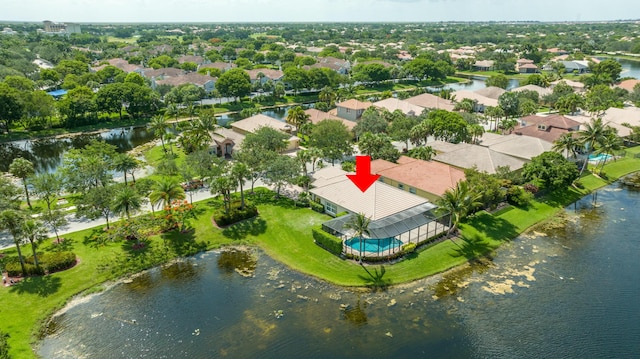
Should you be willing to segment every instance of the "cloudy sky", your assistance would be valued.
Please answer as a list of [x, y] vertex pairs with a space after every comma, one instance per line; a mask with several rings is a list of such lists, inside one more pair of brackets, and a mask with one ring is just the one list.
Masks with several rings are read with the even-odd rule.
[[503, 21], [508, 20], [572, 21], [640, 19], [640, 0], [607, 0], [603, 1], [589, 0], [0, 0], [0, 21], [35, 21], [50, 20], [58, 22], [272, 22], [415, 21]]

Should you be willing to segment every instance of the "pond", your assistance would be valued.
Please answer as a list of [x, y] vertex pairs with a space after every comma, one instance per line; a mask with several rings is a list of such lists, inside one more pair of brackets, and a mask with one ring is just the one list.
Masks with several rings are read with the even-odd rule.
[[[110, 358], [114, 357], [165, 358], [257, 357], [264, 358], [384, 358], [393, 357], [468, 358], [635, 357], [640, 351], [640, 300], [640, 210], [640, 194], [614, 184], [599, 191], [596, 203], [590, 195], [569, 207], [563, 221], [506, 244], [489, 259], [469, 267], [405, 285], [375, 292], [360, 292], [330, 285], [287, 269], [260, 252], [209, 252], [168, 267], [150, 270], [127, 284], [118, 284], [102, 293], [76, 300], [56, 318], [54, 332], [44, 339], [38, 351], [43, 358]], [[371, 265], [363, 268], [362, 275], [374, 282], [381, 282], [390, 266]]]

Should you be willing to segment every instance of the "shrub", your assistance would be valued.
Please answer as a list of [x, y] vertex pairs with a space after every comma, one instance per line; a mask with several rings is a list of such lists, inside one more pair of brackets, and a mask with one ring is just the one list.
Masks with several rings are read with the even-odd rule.
[[517, 186], [511, 186], [507, 191], [507, 201], [511, 204], [517, 206], [525, 206], [533, 199], [533, 194]]
[[61, 252], [50, 252], [46, 253], [39, 258], [41, 263], [45, 270], [46, 270], [50, 273], [67, 269], [74, 266], [76, 262], [76, 257], [75, 253], [67, 251]]
[[[19, 261], [17, 262], [8, 263], [5, 268], [9, 276], [12, 277], [21, 276], [23, 273]], [[37, 267], [33, 264], [25, 262], [26, 275], [29, 276], [44, 275], [44, 271], [43, 266]]]
[[324, 207], [322, 204], [315, 202], [310, 202], [311, 208], [313, 210], [319, 213], [324, 213]]
[[341, 217], [349, 214], [349, 212], [345, 211], [343, 211], [338, 213], [337, 212], [336, 217]]
[[340, 255], [342, 252], [343, 247], [342, 240], [326, 232], [318, 227], [312, 228], [312, 232], [315, 243], [322, 247], [333, 254]]
[[9, 347], [10, 349], [7, 339], [9, 338], [9, 334], [4, 332], [0, 332], [0, 359], [8, 359], [10, 358], [9, 353]]
[[246, 219], [252, 218], [258, 215], [258, 209], [253, 205], [246, 204], [244, 209], [232, 209], [228, 214], [223, 210], [219, 210], [213, 214], [213, 218], [217, 225], [222, 227], [230, 225]]
[[402, 252], [407, 253], [409, 253], [414, 252], [417, 246], [417, 244], [415, 243], [407, 243], [402, 246]]

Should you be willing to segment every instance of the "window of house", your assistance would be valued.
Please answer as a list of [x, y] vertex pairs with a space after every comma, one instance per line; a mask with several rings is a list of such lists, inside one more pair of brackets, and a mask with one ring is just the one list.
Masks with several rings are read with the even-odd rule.
[[347, 108], [346, 109], [346, 113], [350, 113], [351, 111], [351, 109]]
[[398, 188], [402, 190], [404, 190], [404, 185], [402, 184], [398, 184]]
[[337, 208], [336, 204], [327, 201], [325, 204], [325, 211], [332, 214], [336, 214], [337, 212]]
[[410, 193], [415, 194], [416, 194], [416, 189], [412, 187], [410, 187], [409, 190]]

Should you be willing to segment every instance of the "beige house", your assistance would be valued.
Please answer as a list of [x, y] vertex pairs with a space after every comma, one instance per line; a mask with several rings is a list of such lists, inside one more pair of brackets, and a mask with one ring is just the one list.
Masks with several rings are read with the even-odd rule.
[[529, 85], [522, 86], [512, 89], [511, 91], [515, 92], [526, 91], [534, 91], [538, 93], [540, 98], [544, 96], [552, 93], [552, 90], [536, 85], [529, 84]]
[[356, 122], [343, 119], [326, 112], [324, 112], [314, 108], [310, 108], [304, 111], [309, 117], [311, 123], [315, 125], [324, 120], [337, 120], [341, 122], [346, 126], [349, 131], [352, 131], [356, 124]]
[[507, 91], [499, 87], [493, 86], [489, 86], [484, 88], [476, 90], [474, 92], [479, 95], [489, 98], [497, 100], [499, 99], [499, 97]]
[[567, 117], [557, 114], [545, 116], [532, 115], [524, 117], [520, 119], [520, 126], [514, 130], [514, 134], [519, 135], [523, 135], [531, 137], [535, 137], [552, 143], [557, 140], [563, 135], [572, 132], [578, 131], [580, 127], [580, 123]]
[[395, 112], [393, 111], [399, 110], [406, 115], [415, 116], [419, 116], [423, 112], [424, 108], [410, 103], [410, 102], [402, 100], [395, 98], [388, 98], [372, 103], [373, 106], [381, 109], [385, 109], [390, 112]]
[[438, 96], [433, 95], [428, 93], [426, 93], [411, 97], [404, 100], [409, 103], [423, 108], [424, 109], [438, 109], [442, 110], [453, 111], [456, 105], [450, 100], [444, 99]]
[[219, 157], [231, 157], [235, 151], [239, 149], [245, 137], [244, 135], [230, 129], [224, 128], [226, 127], [217, 126], [215, 131], [211, 133], [212, 139], [209, 146], [209, 152], [218, 156]]
[[491, 133], [485, 133], [480, 139], [480, 146], [486, 147], [494, 151], [517, 158], [528, 161], [544, 152], [552, 150], [553, 143], [537, 138], [529, 136], [512, 134], [508, 135], [499, 135]]
[[485, 108], [490, 106], [494, 107], [498, 107], [498, 100], [481, 95], [475, 92], [470, 91], [466, 90], [460, 90], [453, 93], [452, 95], [456, 102], [460, 102], [465, 99], [469, 99], [475, 102], [474, 111], [477, 112], [484, 112]]
[[[498, 167], [508, 166], [513, 171], [521, 169], [526, 162], [525, 160], [517, 158], [501, 153], [492, 150], [482, 146], [464, 143], [457, 144], [447, 144], [453, 146], [447, 146], [447, 152], [438, 153], [433, 160], [461, 168], [468, 169], [475, 168], [479, 171], [485, 171], [491, 175], [497, 172]], [[430, 145], [434, 148], [442, 148], [433, 143]]]
[[457, 183], [465, 179], [464, 171], [450, 165], [444, 163], [433, 161], [427, 161], [415, 159], [402, 155], [396, 164], [382, 159], [378, 159], [371, 162], [371, 172], [382, 176], [380, 180], [390, 185], [428, 199], [433, 202], [437, 201], [444, 192], [455, 187]]
[[337, 116], [344, 119], [352, 121], [357, 121], [361, 117], [363, 112], [373, 104], [370, 102], [364, 102], [353, 99], [350, 99], [336, 104], [337, 110]]
[[288, 140], [286, 151], [296, 150], [299, 146], [300, 138], [294, 135], [296, 128], [293, 126], [284, 122], [262, 114], [258, 114], [239, 121], [233, 122], [231, 124], [233, 131], [245, 136], [249, 133], [255, 133], [260, 127], [271, 127], [290, 136]]

